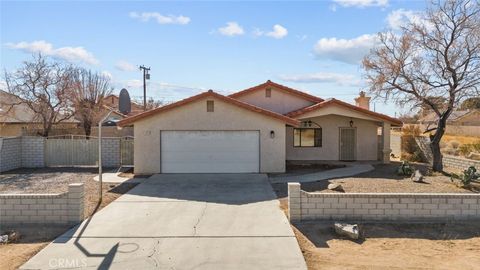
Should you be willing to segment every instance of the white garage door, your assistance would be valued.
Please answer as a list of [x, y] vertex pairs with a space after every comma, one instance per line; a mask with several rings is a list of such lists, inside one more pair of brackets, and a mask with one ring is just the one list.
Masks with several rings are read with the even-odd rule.
[[161, 169], [163, 173], [254, 173], [259, 172], [259, 131], [161, 131]]

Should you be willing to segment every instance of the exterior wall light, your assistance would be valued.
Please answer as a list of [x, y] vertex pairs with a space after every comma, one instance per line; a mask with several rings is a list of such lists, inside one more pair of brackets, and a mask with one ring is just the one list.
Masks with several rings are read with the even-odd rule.
[[354, 122], [352, 121], [354, 120], [350, 120], [349, 125], [350, 123], [350, 127], [353, 127]]
[[270, 137], [273, 139], [275, 137], [275, 133], [272, 129], [270, 132]]

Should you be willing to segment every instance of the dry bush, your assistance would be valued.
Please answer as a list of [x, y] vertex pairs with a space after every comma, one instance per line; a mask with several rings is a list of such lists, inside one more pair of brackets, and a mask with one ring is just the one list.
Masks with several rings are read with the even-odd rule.
[[459, 153], [460, 153], [465, 156], [468, 156], [471, 152], [475, 152], [480, 153], [480, 141], [477, 141], [477, 142], [469, 144], [464, 144], [460, 146], [459, 147]]
[[402, 129], [402, 135], [419, 136], [420, 136], [421, 132], [420, 128], [418, 126], [412, 125], [405, 125]]
[[458, 156], [460, 152], [459, 149], [456, 149], [449, 146], [449, 147], [444, 148], [442, 152], [445, 154], [451, 155]]
[[448, 143], [450, 147], [454, 149], [458, 149], [460, 145], [460, 144], [459, 142], [455, 140], [450, 140], [452, 141], [448, 141], [450, 142]]

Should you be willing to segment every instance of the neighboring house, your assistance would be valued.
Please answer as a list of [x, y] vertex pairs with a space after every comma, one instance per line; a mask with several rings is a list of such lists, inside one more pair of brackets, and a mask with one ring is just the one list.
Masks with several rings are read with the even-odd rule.
[[[37, 115], [26, 104], [22, 103], [20, 97], [14, 95], [4, 91], [0, 90], [0, 137], [9, 137], [25, 135], [25, 134], [34, 135], [42, 130], [43, 126]], [[73, 118], [63, 121], [59, 124], [54, 125], [53, 129], [76, 129], [78, 125], [78, 121]]]
[[126, 115], [122, 114], [119, 110], [119, 98], [117, 95], [111, 94], [103, 99], [103, 104], [104, 110], [101, 114], [106, 115], [109, 111], [113, 111], [112, 112], [107, 120], [108, 121], [115, 123], [127, 117], [139, 114], [140, 113], [144, 112], [143, 108], [144, 107], [134, 102], [131, 102], [131, 111], [130, 113]]
[[[447, 125], [458, 126], [480, 126], [480, 109], [474, 109], [470, 110], [457, 110], [453, 111], [447, 121]], [[437, 124], [438, 116], [433, 112], [419, 119], [419, 124], [428, 125]]]
[[[155, 109], [119, 121], [120, 126], [134, 125], [135, 138], [134, 155], [135, 174], [165, 173], [250, 173], [285, 172], [286, 161], [353, 161], [357, 160], [389, 162], [390, 150], [390, 126], [402, 126], [402, 121], [369, 110], [368, 99], [364, 94], [357, 99], [358, 107], [336, 99], [326, 100], [267, 80], [266, 83], [226, 96], [210, 91]], [[377, 135], [381, 129], [381, 136]]]

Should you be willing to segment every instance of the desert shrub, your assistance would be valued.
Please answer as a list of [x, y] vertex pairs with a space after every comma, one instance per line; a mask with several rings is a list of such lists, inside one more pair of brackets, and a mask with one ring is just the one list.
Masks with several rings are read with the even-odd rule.
[[460, 180], [463, 186], [469, 186], [471, 183], [473, 181], [480, 178], [480, 174], [479, 174], [474, 166], [470, 166], [468, 169], [464, 170], [462, 174], [452, 174], [451, 176], [451, 180], [453, 183], [455, 178], [456, 179]]
[[467, 156], [472, 152], [476, 152], [480, 153], [480, 141], [477, 142], [469, 144], [464, 144], [460, 146], [459, 147], [459, 153], [460, 153], [465, 156]]
[[418, 126], [414, 125], [405, 125], [402, 129], [402, 135], [420, 136], [421, 132], [420, 128]]
[[443, 153], [448, 155], [452, 155], [457, 156], [459, 155], [460, 151], [461, 150], [450, 147], [446, 147], [448, 148], [443, 149]]
[[423, 160], [423, 154], [421, 150], [418, 146], [415, 140], [415, 136], [411, 135], [402, 135], [401, 140], [402, 140], [401, 145], [402, 150], [401, 148], [402, 153], [401, 155], [401, 159], [404, 160], [412, 162], [422, 162]]
[[448, 143], [450, 145], [448, 146], [454, 149], [458, 149], [460, 145], [461, 144], [457, 141], [453, 140]]
[[442, 141], [440, 143], [440, 148], [442, 149], [447, 147], [447, 143], [446, 143]]
[[410, 165], [408, 161], [402, 161], [402, 163], [397, 169], [396, 174], [402, 176], [410, 176], [414, 173], [415, 169], [414, 167]]

